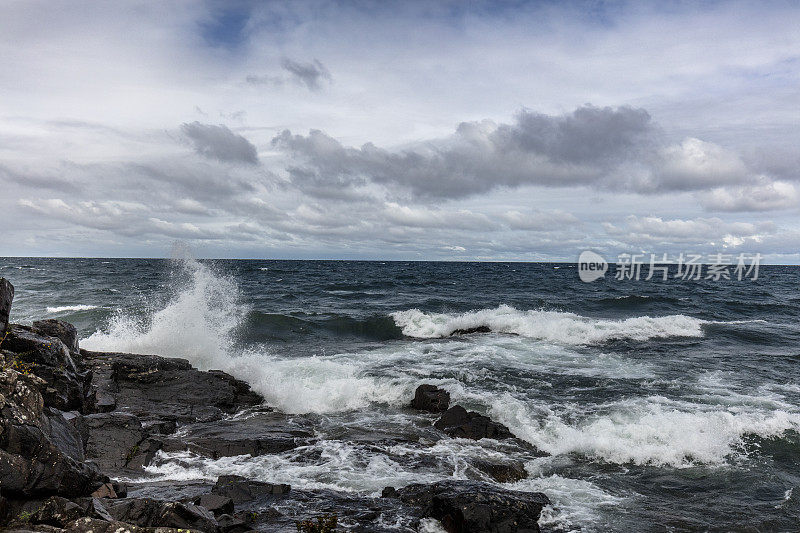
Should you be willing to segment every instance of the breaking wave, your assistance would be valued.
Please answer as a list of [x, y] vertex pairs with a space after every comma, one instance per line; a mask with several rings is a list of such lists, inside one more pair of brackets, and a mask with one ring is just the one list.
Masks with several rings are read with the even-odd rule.
[[565, 312], [534, 310], [522, 311], [507, 305], [501, 305], [496, 308], [469, 312], [460, 314], [426, 313], [416, 309], [392, 313], [395, 322], [406, 336], [417, 338], [434, 338], [447, 337], [460, 330], [471, 330], [477, 328], [488, 328], [491, 332], [513, 334], [559, 344], [574, 345], [596, 344], [617, 339], [645, 340], [655, 338], [682, 337], [702, 337], [705, 321], [684, 315], [673, 315], [658, 317], [643, 316], [619, 320], [596, 319]]
[[50, 307], [46, 307], [46, 312], [50, 314], [54, 314], [66, 312], [82, 311], [91, 310], [99, 307], [95, 305], [80, 304], [78, 305], [73, 305]]

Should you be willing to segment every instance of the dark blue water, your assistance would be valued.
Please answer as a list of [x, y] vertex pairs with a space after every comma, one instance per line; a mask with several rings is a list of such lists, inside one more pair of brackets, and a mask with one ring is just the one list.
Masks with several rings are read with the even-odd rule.
[[[18, 323], [51, 316], [73, 322], [82, 332], [84, 347], [186, 357], [202, 368], [221, 368], [249, 381], [273, 406], [316, 428], [321, 440], [311, 448], [275, 456], [214, 461], [184, 454], [161, 455], [149, 469], [152, 476], [174, 479], [210, 478], [228, 471], [303, 487], [378, 493], [383, 486], [448, 478], [482, 478], [469, 464], [470, 457], [522, 460], [531, 476], [510, 488], [545, 491], [555, 503], [541, 521], [549, 530], [618, 531], [800, 531], [800, 346], [800, 268], [762, 265], [758, 280], [726, 281], [618, 281], [610, 278], [582, 284], [572, 264], [287, 261], [191, 261], [95, 259], [0, 259], [0, 273], [18, 287], [12, 317]], [[425, 381], [449, 389], [454, 401], [499, 419], [526, 442], [551, 455], [540, 459], [528, 446], [488, 441], [435, 440], [429, 430], [431, 418], [405, 409], [415, 387]], [[492, 333], [450, 336], [453, 330], [486, 326]]]

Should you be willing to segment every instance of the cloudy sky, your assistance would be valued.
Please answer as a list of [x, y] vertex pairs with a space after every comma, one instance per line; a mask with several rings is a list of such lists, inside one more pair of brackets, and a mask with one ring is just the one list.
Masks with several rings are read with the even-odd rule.
[[531, 260], [574, 260], [584, 248], [604, 253], [762, 253], [770, 263], [800, 263], [800, 11], [797, 2], [408, 2], [335, 1], [283, 2], [117, 2], [6, 0], [0, 2], [0, 229], [0, 256], [20, 255], [165, 257], [175, 241], [186, 242], [199, 257]]

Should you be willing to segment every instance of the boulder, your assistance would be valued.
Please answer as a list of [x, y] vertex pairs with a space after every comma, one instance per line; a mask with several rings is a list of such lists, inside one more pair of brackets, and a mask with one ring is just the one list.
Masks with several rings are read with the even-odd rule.
[[27, 363], [31, 363], [58, 368], [71, 372], [76, 372], [76, 367], [67, 347], [60, 339], [40, 334], [30, 327], [12, 324], [9, 332], [3, 344], [3, 348], [15, 353], [19, 359]]
[[[189, 533], [196, 530], [189, 530], [180, 528], [164, 527], [141, 527], [117, 521], [110, 521], [93, 518], [84, 517], [67, 524], [63, 531], [69, 533]], [[208, 530], [209, 531], [216, 531], [216, 529]]]
[[260, 497], [269, 495], [271, 496], [286, 495], [291, 489], [290, 485], [282, 484], [274, 484], [258, 481], [250, 480], [241, 476], [231, 475], [224, 475], [219, 477], [215, 485], [212, 489], [213, 494], [229, 497], [236, 504], [251, 501]]
[[14, 287], [6, 278], [0, 278], [0, 337], [1, 339], [8, 329], [10, 312], [14, 296]]
[[538, 521], [543, 507], [551, 503], [544, 494], [540, 493], [505, 490], [488, 483], [469, 481], [455, 481], [449, 480], [430, 484], [413, 484], [396, 491], [396, 496], [405, 503], [419, 508], [423, 517], [433, 518], [441, 521], [443, 528], [450, 533], [536, 533], [540, 531]]
[[414, 398], [411, 402], [411, 407], [420, 410], [432, 412], [445, 412], [449, 407], [450, 397], [449, 393], [433, 385], [427, 384], [423, 384], [416, 389]]
[[442, 416], [433, 426], [454, 438], [467, 438], [477, 440], [484, 438], [501, 439], [514, 438], [514, 436], [507, 427], [502, 424], [493, 421], [489, 418], [474, 411], [468, 411], [458, 404], [444, 412]]
[[74, 325], [57, 319], [48, 319], [46, 320], [34, 321], [32, 325], [32, 329], [41, 335], [57, 338], [63, 342], [70, 352], [76, 353], [79, 351], [78, 334], [77, 330]]
[[477, 469], [484, 473], [488, 474], [494, 480], [501, 483], [513, 483], [528, 477], [528, 473], [524, 466], [521, 462], [498, 462], [483, 460], [473, 460], [472, 465]]
[[138, 416], [145, 422], [168, 419], [184, 422], [220, 420], [225, 414], [232, 414], [243, 408], [260, 404], [263, 399], [251, 390], [248, 384], [220, 371], [203, 372], [196, 369], [186, 360], [134, 354], [90, 352], [81, 349], [82, 362], [93, 371], [92, 383], [97, 401], [96, 410], [103, 412], [115, 409], [124, 410]]

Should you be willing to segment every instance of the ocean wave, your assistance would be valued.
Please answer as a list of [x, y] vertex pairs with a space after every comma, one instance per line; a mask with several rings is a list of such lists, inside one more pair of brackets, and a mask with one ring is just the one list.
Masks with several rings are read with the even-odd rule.
[[491, 332], [514, 334], [560, 344], [574, 345], [595, 344], [617, 339], [647, 340], [653, 338], [684, 337], [702, 337], [705, 321], [684, 315], [673, 315], [657, 317], [642, 316], [620, 320], [597, 319], [564, 312], [536, 310], [520, 311], [506, 304], [493, 309], [487, 309], [459, 314], [425, 313], [417, 309], [397, 312], [390, 314], [405, 336], [419, 338], [434, 338], [447, 337], [460, 330], [469, 330], [477, 328], [488, 328]]
[[746, 454], [744, 446], [747, 437], [780, 438], [786, 431], [800, 429], [800, 413], [782, 410], [748, 409], [742, 406], [725, 406], [673, 401], [660, 397], [648, 397], [619, 401], [610, 406], [605, 413], [592, 415], [579, 422], [570, 421], [574, 416], [557, 413], [546, 407], [534, 410], [525, 402], [506, 394], [490, 402], [492, 415], [507, 425], [516, 435], [553, 455], [575, 454], [611, 463], [662, 466], [681, 468], [700, 464], [716, 466], [727, 464], [734, 456]]
[[99, 308], [95, 305], [82, 304], [77, 305], [70, 305], [64, 306], [46, 307], [46, 313], [53, 314], [65, 312], [84, 311]]

